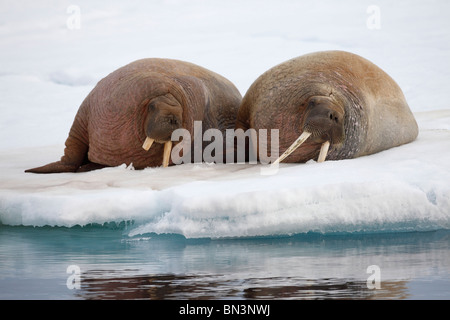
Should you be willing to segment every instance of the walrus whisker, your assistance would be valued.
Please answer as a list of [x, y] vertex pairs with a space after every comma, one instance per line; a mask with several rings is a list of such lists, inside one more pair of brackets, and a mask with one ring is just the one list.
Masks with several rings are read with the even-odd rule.
[[313, 137], [317, 137], [321, 136], [324, 132], [319, 126], [307, 125], [303, 128], [303, 130], [311, 133]]
[[327, 155], [330, 144], [330, 143], [331, 142], [327, 141], [323, 143], [321, 147], [317, 162], [319, 163], [324, 162]]
[[306, 141], [311, 134], [310, 132], [304, 131], [303, 132], [297, 139], [276, 161], [271, 164], [274, 165], [275, 165], [282, 161], [293, 152], [302, 144]]
[[147, 137], [146, 138], [142, 146], [142, 148], [146, 151], [148, 151], [152, 145], [154, 141], [154, 139]]
[[170, 159], [170, 157], [172, 146], [172, 141], [169, 141], [165, 142], [164, 146], [163, 163], [163, 167], [168, 167]]

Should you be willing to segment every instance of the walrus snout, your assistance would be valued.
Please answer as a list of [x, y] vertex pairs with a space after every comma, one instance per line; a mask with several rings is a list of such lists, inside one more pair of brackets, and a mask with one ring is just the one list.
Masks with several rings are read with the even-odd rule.
[[156, 122], [152, 121], [147, 125], [146, 132], [146, 138], [142, 146], [144, 150], [148, 151], [154, 142], [164, 144], [164, 148], [163, 159], [162, 163], [163, 167], [167, 167], [169, 165], [172, 146], [171, 138], [173, 131], [182, 127], [181, 122], [176, 116], [170, 115]]
[[162, 165], [165, 167], [169, 166], [170, 156], [172, 149], [172, 133], [176, 130], [182, 128], [182, 121], [183, 119], [181, 106], [171, 95], [164, 95], [166, 96], [158, 97], [148, 104], [148, 114], [145, 123], [145, 129], [146, 138], [142, 147], [146, 151], [148, 151], [154, 142], [164, 144], [164, 149]]
[[183, 113], [182, 105], [178, 102], [172, 94], [166, 94], [165, 95], [159, 96], [150, 101], [147, 107], [147, 116], [144, 125], [144, 129], [147, 136], [158, 142], [166, 142], [170, 140], [173, 131], [182, 127]]
[[310, 98], [306, 109], [302, 127], [302, 133], [299, 137], [273, 164], [277, 164], [286, 158], [304, 143], [308, 139], [314, 143], [320, 143], [321, 147], [318, 158], [318, 162], [324, 162], [331, 144], [336, 145], [341, 144], [344, 140], [344, 112], [328, 97], [315, 96], [315, 97]]
[[[170, 156], [172, 148], [172, 141], [170, 140], [164, 143], [163, 161], [162, 162], [163, 167], [167, 167], [169, 164], [170, 160]], [[155, 140], [147, 136], [142, 146], [142, 148], [146, 151], [148, 151], [152, 145]]]
[[303, 126], [303, 130], [311, 133], [311, 139], [317, 143], [323, 143], [328, 141], [332, 144], [340, 144], [344, 139], [344, 111], [328, 97], [314, 97], [310, 99], [307, 109], [306, 108], [305, 115]]
[[146, 126], [145, 131], [147, 136], [152, 138], [159, 142], [165, 142], [171, 140], [172, 132], [182, 127], [181, 119], [172, 114], [167, 116], [154, 118], [149, 120]]
[[310, 140], [315, 143], [323, 143], [328, 140], [331, 144], [339, 144], [343, 139], [343, 130], [341, 131], [339, 127], [336, 127], [332, 124], [328, 124], [322, 119], [319, 121], [311, 121], [305, 124], [302, 131], [310, 132], [311, 134]]

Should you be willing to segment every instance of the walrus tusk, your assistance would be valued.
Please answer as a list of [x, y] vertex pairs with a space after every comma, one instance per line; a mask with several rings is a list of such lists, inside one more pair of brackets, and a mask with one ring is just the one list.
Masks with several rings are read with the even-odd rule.
[[146, 138], [142, 146], [143, 149], [147, 151], [149, 150], [152, 145], [154, 141], [154, 139], [147, 137]]
[[327, 155], [330, 144], [330, 143], [331, 142], [327, 141], [322, 144], [319, 155], [317, 162], [319, 163], [324, 162]]
[[274, 162], [271, 164], [273, 165], [277, 164], [282, 161], [293, 152], [302, 144], [306, 141], [311, 134], [310, 132], [304, 131], [299, 137], [278, 159]]
[[168, 167], [170, 159], [171, 152], [172, 146], [172, 141], [169, 141], [164, 144], [163, 165], [163, 167]]

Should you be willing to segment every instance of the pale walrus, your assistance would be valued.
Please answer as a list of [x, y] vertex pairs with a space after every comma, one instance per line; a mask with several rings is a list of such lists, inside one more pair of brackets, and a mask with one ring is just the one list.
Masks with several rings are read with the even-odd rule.
[[[326, 158], [332, 160], [353, 158], [371, 154], [414, 141], [418, 134], [418, 126], [401, 90], [395, 81], [381, 69], [369, 61], [355, 54], [339, 51], [327, 51], [308, 54], [287, 61], [272, 68], [260, 76], [251, 86], [243, 98], [237, 117], [236, 128], [246, 130], [252, 128], [257, 132], [261, 129], [279, 129], [279, 153], [285, 152], [274, 163], [282, 161], [293, 163], [316, 159], [320, 162]], [[267, 137], [267, 141], [258, 141], [254, 150], [259, 156], [271, 149], [271, 139]]]
[[169, 165], [172, 132], [182, 127], [192, 133], [195, 121], [202, 121], [203, 132], [211, 128], [223, 131], [234, 128], [238, 108], [241, 101], [241, 95], [235, 86], [227, 79], [207, 69], [190, 63], [176, 60], [149, 58], [133, 62], [111, 73], [99, 82], [82, 103], [76, 115], [65, 144], [64, 156], [59, 161], [25, 171], [36, 173], [49, 173], [87, 171], [107, 166], [130, 165], [137, 169]]

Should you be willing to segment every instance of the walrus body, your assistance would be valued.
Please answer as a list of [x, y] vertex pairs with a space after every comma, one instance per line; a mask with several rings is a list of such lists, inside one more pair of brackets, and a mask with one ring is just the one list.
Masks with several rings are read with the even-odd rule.
[[[279, 153], [284, 152], [303, 132], [308, 131], [311, 135], [302, 146], [287, 156], [285, 162], [303, 162], [317, 158], [321, 145], [328, 141], [331, 145], [326, 159], [335, 160], [353, 158], [371, 154], [413, 141], [418, 136], [418, 127], [400, 88], [391, 77], [371, 62], [357, 55], [340, 51], [327, 51], [309, 54], [292, 59], [274, 67], [263, 74], [253, 83], [243, 98], [237, 117], [236, 128], [246, 130], [250, 128], [257, 129], [279, 129]], [[271, 138], [266, 141], [259, 141], [258, 155], [271, 149]]]
[[[240, 93], [232, 83], [223, 77], [202, 67], [186, 62], [175, 60], [150, 58], [133, 62], [113, 72], [100, 81], [81, 104], [70, 131], [63, 157], [58, 161], [39, 168], [27, 170], [27, 172], [48, 173], [86, 171], [106, 166], [117, 166], [123, 164], [132, 165], [137, 169], [160, 166], [162, 162], [164, 143], [170, 141], [171, 133], [176, 129], [183, 128], [192, 133], [195, 121], [202, 121], [202, 129], [216, 128], [223, 131], [234, 127], [241, 98]], [[147, 147], [142, 146], [147, 137], [151, 142]], [[154, 140], [153, 146], [147, 151]]]

